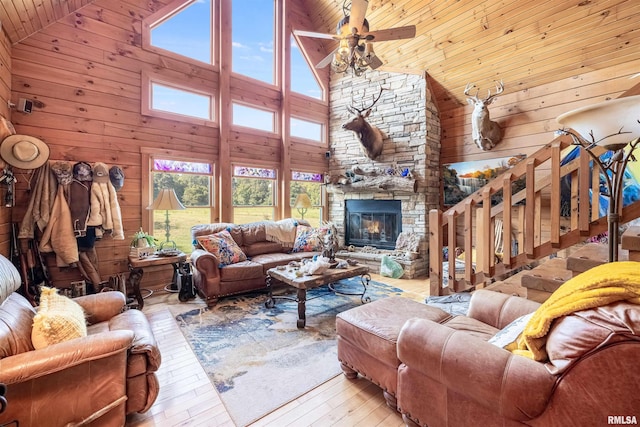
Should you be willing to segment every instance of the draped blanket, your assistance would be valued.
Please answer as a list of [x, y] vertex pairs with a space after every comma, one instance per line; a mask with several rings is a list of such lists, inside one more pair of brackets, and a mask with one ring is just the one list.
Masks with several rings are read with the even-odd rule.
[[265, 222], [265, 228], [266, 238], [268, 241], [280, 243], [284, 248], [293, 248], [296, 236], [298, 221], [291, 218], [290, 218], [274, 222], [269, 221]]
[[548, 358], [545, 348], [547, 335], [554, 320], [578, 311], [604, 306], [619, 301], [627, 301], [634, 304], [640, 304], [640, 262], [624, 261], [600, 265], [567, 281], [554, 292], [536, 311], [525, 327], [523, 332], [517, 340], [517, 348], [512, 352], [539, 361], [544, 361]]

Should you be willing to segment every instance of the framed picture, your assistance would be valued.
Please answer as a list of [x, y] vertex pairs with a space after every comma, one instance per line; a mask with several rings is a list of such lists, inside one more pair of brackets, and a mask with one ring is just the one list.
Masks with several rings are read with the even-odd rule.
[[515, 165], [527, 156], [523, 154], [508, 157], [462, 162], [443, 165], [442, 175], [443, 177], [443, 205], [445, 208], [453, 206], [484, 186], [490, 181]]

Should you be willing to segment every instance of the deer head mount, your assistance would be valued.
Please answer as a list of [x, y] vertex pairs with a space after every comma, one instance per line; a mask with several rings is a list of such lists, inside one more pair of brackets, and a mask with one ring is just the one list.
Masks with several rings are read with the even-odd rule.
[[350, 130], [354, 132], [358, 138], [367, 157], [374, 160], [381, 154], [383, 147], [383, 139], [382, 134], [378, 128], [369, 124], [366, 120], [369, 116], [372, 108], [380, 98], [384, 88], [381, 87], [378, 95], [368, 107], [356, 108], [353, 104], [346, 109], [355, 116], [349, 121], [342, 126], [343, 129]]
[[492, 95], [490, 89], [486, 98], [482, 99], [478, 97], [479, 88], [474, 96], [469, 95], [470, 90], [476, 86], [471, 83], [467, 84], [464, 92], [470, 105], [474, 106], [472, 117], [472, 137], [477, 146], [484, 151], [491, 150], [502, 138], [502, 130], [496, 121], [491, 121], [487, 106], [494, 100], [496, 96], [503, 92], [505, 84], [501, 81], [496, 83], [496, 92]]

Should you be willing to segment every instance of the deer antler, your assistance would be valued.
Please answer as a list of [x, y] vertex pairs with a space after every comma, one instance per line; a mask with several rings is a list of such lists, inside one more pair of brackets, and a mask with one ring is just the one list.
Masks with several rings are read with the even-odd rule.
[[381, 86], [380, 87], [380, 91], [378, 95], [374, 99], [372, 103], [368, 106], [361, 109], [356, 108], [353, 104], [349, 107], [346, 108], [348, 109], [350, 108], [356, 111], [360, 114], [364, 111], [371, 109], [377, 102], [380, 99], [382, 92], [386, 89]]
[[470, 90], [477, 86], [474, 85], [476, 84], [471, 83], [467, 83], [467, 84], [464, 91], [464, 95], [476, 101], [478, 101], [478, 96], [479, 89], [477, 90], [475, 95], [473, 96], [472, 96], [469, 94]]
[[502, 80], [500, 82], [496, 81], [496, 93], [492, 95], [490, 90], [488, 90], [488, 95], [486, 99], [485, 98], [485, 102], [487, 102], [489, 101], [496, 96], [502, 93], [504, 89], [504, 84]]

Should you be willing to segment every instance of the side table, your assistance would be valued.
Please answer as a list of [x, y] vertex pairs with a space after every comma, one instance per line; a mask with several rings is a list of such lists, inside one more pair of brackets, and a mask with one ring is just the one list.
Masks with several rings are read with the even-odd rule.
[[133, 292], [138, 304], [137, 308], [141, 310], [144, 305], [144, 300], [141, 293], [140, 284], [143, 274], [144, 268], [155, 266], [172, 265], [174, 269], [174, 281], [177, 276], [177, 273], [182, 266], [186, 261], [187, 257], [185, 253], [181, 253], [174, 256], [161, 256], [155, 255], [143, 258], [140, 258], [129, 256], [128, 260], [130, 273], [129, 276], [129, 283], [133, 288]]

